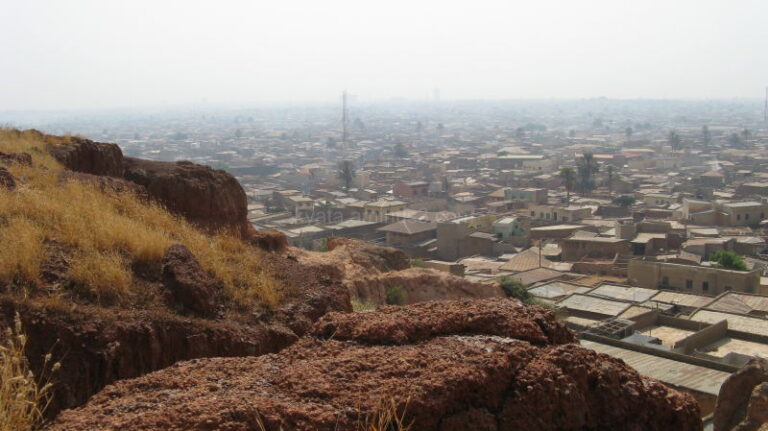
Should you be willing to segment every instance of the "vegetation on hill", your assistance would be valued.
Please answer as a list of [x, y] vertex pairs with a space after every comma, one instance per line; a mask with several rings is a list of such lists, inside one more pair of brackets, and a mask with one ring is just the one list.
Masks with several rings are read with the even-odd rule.
[[28, 294], [37, 290], [44, 282], [44, 272], [51, 264], [63, 266], [68, 282], [47, 290], [55, 297], [95, 303], [103, 306], [148, 307], [160, 303], [162, 295], [153, 280], [157, 280], [160, 269], [160, 262], [170, 244], [181, 243], [193, 252], [205, 270], [221, 282], [226, 302], [231, 310], [247, 311], [257, 307], [274, 309], [281, 299], [282, 285], [261, 264], [262, 252], [228, 233], [209, 236], [154, 203], [148, 201], [130, 190], [116, 191], [95, 182], [83, 181], [62, 175], [63, 169], [46, 150], [46, 145], [66, 145], [68, 138], [44, 136], [36, 132], [0, 129], [0, 153], [26, 152], [32, 156], [32, 166], [15, 163], [6, 166], [20, 185], [14, 190], [0, 188], [0, 262], [0, 291], [7, 290]]

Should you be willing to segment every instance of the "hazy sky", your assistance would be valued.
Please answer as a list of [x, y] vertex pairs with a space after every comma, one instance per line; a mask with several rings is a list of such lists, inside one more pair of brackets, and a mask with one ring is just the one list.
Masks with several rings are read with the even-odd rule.
[[366, 100], [402, 97], [425, 99], [438, 87], [444, 99], [489, 98], [572, 98], [604, 96], [614, 98], [704, 98], [763, 97], [768, 77], [768, 0], [631, 0], [574, 0], [484, 1], [421, 0], [351, 1], [321, 0], [182, 1], [160, 0], [1, 0], [0, 9], [0, 110], [126, 107], [171, 104], [288, 101], [335, 101], [344, 88]]

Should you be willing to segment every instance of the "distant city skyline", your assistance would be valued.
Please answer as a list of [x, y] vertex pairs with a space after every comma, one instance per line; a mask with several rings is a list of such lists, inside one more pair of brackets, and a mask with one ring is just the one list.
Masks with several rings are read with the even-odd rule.
[[267, 2], [235, 1], [215, 2], [149, 1], [119, 2], [79, 0], [65, 2], [34, 0], [9, 2], [0, 11], [3, 25], [0, 29], [0, 111], [127, 108], [210, 104], [311, 103], [335, 103], [344, 89], [364, 101], [384, 101], [393, 99], [432, 100], [438, 93], [441, 100], [571, 99], [605, 97], [613, 99], [762, 99], [768, 80], [768, 57], [766, 51], [768, 2], [754, 0], [722, 1], [704, 0], [625, 2], [598, 0], [579, 2], [553, 0], [533, 2], [477, 1], [470, 6], [430, 0], [421, 2], [391, 1], [384, 7], [362, 2], [327, 1], [323, 2], [293, 1]]

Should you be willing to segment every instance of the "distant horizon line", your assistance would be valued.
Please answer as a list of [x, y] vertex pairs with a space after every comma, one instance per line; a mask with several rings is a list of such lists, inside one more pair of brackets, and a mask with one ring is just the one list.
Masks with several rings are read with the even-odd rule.
[[[358, 103], [364, 105], [389, 104], [441, 104], [466, 103], [561, 102], [607, 101], [618, 102], [763, 102], [765, 98], [736, 96], [730, 97], [672, 97], [668, 98], [646, 97], [608, 97], [604, 96], [584, 97], [532, 97], [510, 98], [441, 98], [437, 100], [426, 98], [392, 97], [388, 98], [360, 98], [351, 92], [350, 97], [352, 103]], [[208, 101], [146, 104], [130, 106], [122, 106], [116, 105], [100, 107], [52, 108], [12, 108], [0, 109], [0, 115], [5, 114], [66, 113], [88, 113], [104, 111], [120, 111], [202, 109], [208, 108], [243, 109], [278, 107], [295, 107], [308, 106], [321, 107], [341, 105], [341, 91], [337, 101], [311, 99], [302, 101], [292, 100], [234, 101]]]

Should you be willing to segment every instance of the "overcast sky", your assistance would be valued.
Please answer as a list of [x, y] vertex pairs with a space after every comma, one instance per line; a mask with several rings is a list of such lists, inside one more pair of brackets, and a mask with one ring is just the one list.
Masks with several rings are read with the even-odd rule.
[[703, 98], [762, 97], [768, 82], [768, 0], [608, 0], [604, 1], [574, 0], [485, 1], [420, 0], [352, 1], [320, 0], [182, 1], [160, 0], [3, 0], [0, 11], [0, 110], [131, 107], [195, 103], [336, 101], [343, 88], [365, 100], [397, 98], [427, 99], [437, 87], [443, 99], [492, 99], [605, 97], [616, 98]]

